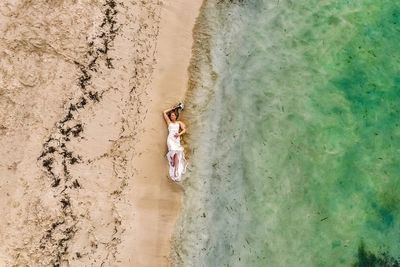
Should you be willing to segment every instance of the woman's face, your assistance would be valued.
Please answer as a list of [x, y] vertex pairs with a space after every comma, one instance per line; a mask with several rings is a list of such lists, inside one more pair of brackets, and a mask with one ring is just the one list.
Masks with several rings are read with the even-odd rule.
[[170, 117], [172, 121], [176, 121], [176, 114], [175, 113], [171, 113]]

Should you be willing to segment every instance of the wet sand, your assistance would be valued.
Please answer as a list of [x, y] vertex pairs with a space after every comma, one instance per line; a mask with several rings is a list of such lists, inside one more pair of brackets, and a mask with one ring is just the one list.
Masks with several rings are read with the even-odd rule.
[[187, 81], [187, 68], [190, 58], [192, 37], [191, 33], [200, 3], [192, 1], [190, 6], [182, 1], [165, 2], [151, 1], [142, 2], [124, 1], [81, 2], [10, 0], [0, 3], [0, 54], [0, 144], [2, 148], [0, 160], [0, 208], [5, 216], [0, 217], [0, 266], [168, 266], [169, 242], [175, 221], [179, 213], [181, 193], [179, 187], [167, 178], [166, 144], [166, 128], [160, 112], [184, 97]]
[[180, 186], [172, 181], [168, 176], [168, 166], [166, 157], [167, 149], [166, 143], [167, 133], [167, 128], [161, 112], [184, 99], [188, 83], [188, 68], [192, 49], [192, 30], [202, 2], [201, 0], [190, 1], [190, 5], [184, 0], [164, 2], [161, 17], [160, 32], [156, 52], [157, 63], [155, 67], [153, 79], [148, 91], [149, 102], [147, 103], [148, 113], [144, 124], [145, 130], [140, 137], [141, 142], [136, 146], [140, 154], [133, 159], [137, 164], [137, 169], [140, 174], [135, 181], [135, 186], [130, 193], [135, 212], [133, 220], [132, 240], [126, 243], [131, 266], [169, 266], [170, 243], [176, 221], [181, 209], [182, 190]]

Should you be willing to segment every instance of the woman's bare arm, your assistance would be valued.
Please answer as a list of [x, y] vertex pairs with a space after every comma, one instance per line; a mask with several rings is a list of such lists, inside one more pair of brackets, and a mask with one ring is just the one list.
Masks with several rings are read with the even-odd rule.
[[167, 124], [169, 124], [171, 122], [167, 114], [167, 112], [168, 112], [174, 109], [175, 108], [171, 108], [164, 110], [163, 113], [164, 118]]
[[186, 133], [186, 126], [183, 122], [179, 121], [180, 127], [181, 125], [182, 130], [179, 134], [180, 136], [185, 133]]

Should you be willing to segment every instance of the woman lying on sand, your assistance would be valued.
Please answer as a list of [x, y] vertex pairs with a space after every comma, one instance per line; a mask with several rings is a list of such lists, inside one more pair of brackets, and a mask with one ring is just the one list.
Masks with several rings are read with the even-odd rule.
[[179, 116], [178, 110], [183, 110], [183, 104], [179, 102], [179, 104], [167, 110], [163, 111], [164, 119], [168, 125], [168, 129], [169, 133], [167, 139], [168, 152], [166, 156], [169, 162], [169, 174], [172, 180], [176, 181], [180, 181], [182, 176], [185, 172], [187, 163], [184, 154], [184, 149], [180, 142], [180, 136], [186, 132], [186, 127], [184, 123], [177, 120]]

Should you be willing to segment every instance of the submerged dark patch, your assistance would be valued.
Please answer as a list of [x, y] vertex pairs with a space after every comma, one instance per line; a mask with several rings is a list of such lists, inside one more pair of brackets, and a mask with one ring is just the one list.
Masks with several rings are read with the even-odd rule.
[[353, 266], [354, 267], [400, 267], [400, 259], [394, 259], [396, 258], [390, 256], [387, 252], [384, 252], [380, 254], [375, 254], [371, 252], [366, 250], [365, 244], [362, 242], [358, 248], [357, 261]]

